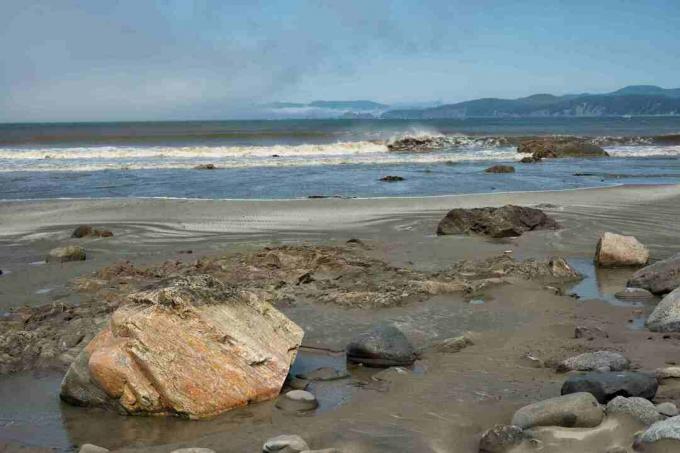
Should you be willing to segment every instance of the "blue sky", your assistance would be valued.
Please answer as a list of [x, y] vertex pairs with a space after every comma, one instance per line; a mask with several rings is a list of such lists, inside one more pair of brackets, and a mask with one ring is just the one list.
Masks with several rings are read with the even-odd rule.
[[535, 93], [603, 92], [638, 83], [680, 88], [680, 0], [592, 0], [588, 1], [412, 0], [263, 1], [195, 0], [1, 0], [0, 9], [0, 121], [27, 121], [195, 119], [233, 117], [257, 104], [273, 101], [309, 101], [317, 99], [368, 99], [389, 103], [424, 101], [454, 102], [481, 97], [517, 97]]

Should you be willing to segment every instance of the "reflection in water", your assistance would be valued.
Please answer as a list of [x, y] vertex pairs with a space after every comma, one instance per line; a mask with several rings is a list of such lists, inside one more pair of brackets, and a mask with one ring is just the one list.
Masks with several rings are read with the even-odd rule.
[[658, 298], [642, 300], [622, 299], [617, 298], [615, 294], [625, 289], [627, 281], [634, 271], [630, 268], [604, 269], [596, 267], [591, 259], [568, 259], [571, 266], [585, 277], [585, 278], [571, 288], [570, 292], [577, 295], [582, 300], [590, 300], [595, 299], [602, 300], [612, 305], [623, 307], [640, 308], [633, 313], [632, 321], [627, 326], [632, 329], [637, 330], [644, 328], [645, 321], [647, 316], [658, 302]]
[[[42, 374], [20, 373], [0, 378], [0, 442], [15, 442], [20, 444], [54, 448], [58, 451], [71, 451], [75, 446], [90, 442], [111, 449], [115, 448], [184, 442], [214, 433], [238, 430], [245, 421], [251, 424], [270, 423], [279, 410], [274, 407], [273, 401], [264, 402], [233, 410], [210, 420], [191, 421], [174, 417], [152, 417], [124, 416], [100, 409], [75, 407], [62, 403], [58, 396], [62, 373], [51, 372]], [[330, 410], [348, 400], [357, 389], [350, 384], [351, 379], [328, 382], [312, 382], [308, 389], [315, 394], [320, 404], [318, 411]], [[328, 366], [334, 367], [342, 371], [346, 369], [344, 354], [327, 355], [319, 352], [301, 351], [291, 370], [295, 373], [301, 373]]]

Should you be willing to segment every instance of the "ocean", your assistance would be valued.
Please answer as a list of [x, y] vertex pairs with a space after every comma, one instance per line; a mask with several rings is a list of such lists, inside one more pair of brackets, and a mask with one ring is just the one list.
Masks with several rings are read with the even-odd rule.
[[[0, 124], [0, 199], [137, 197], [281, 199], [320, 196], [363, 197], [416, 196], [503, 191], [553, 190], [623, 184], [680, 183], [680, 117], [634, 117], [630, 118], [546, 118], [426, 120], [302, 120], [16, 124]], [[603, 159], [554, 159], [535, 164], [520, 164], [516, 144], [520, 138], [546, 135], [586, 137], [603, 146], [612, 157]], [[420, 152], [395, 152], [388, 149], [389, 142], [406, 137], [439, 137], [440, 148]], [[483, 169], [497, 163], [516, 164], [516, 174], [485, 174]], [[402, 176], [405, 181], [389, 183], [379, 181], [385, 175]], [[195, 166], [213, 164], [215, 170], [196, 170]]]

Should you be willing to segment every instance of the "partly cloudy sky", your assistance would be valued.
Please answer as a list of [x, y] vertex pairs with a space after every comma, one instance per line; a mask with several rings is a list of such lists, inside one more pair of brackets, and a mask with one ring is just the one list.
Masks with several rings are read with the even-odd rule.
[[208, 119], [238, 116], [254, 105], [274, 101], [292, 101], [368, 99], [386, 103], [433, 101], [455, 102], [480, 97], [518, 97], [534, 93], [603, 92], [638, 83], [680, 87], [680, 2], [676, 0], [612, 0], [590, 1], [524, 0], [431, 0], [341, 0], [237, 0], [1, 0], [0, 5], [0, 121]]

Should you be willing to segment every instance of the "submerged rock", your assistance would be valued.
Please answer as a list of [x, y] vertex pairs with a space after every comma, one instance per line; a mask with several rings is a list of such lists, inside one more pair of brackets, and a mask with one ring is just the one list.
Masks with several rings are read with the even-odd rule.
[[621, 396], [617, 396], [617, 397], [608, 402], [606, 408], [608, 415], [615, 414], [625, 414], [632, 417], [645, 425], [649, 425], [664, 418], [659, 412], [653, 403], [646, 399], [637, 397], [632, 397], [628, 398]]
[[318, 406], [318, 402], [315, 396], [310, 392], [303, 390], [292, 390], [287, 392], [279, 397], [275, 405], [276, 407], [285, 411], [298, 412], [308, 411], [316, 409]]
[[482, 434], [479, 444], [479, 453], [505, 453], [522, 442], [526, 437], [523, 431], [520, 427], [511, 425], [502, 425], [498, 424], [489, 429]]
[[159, 415], [176, 415], [192, 418], [208, 417], [249, 403], [271, 399], [279, 393], [303, 336], [302, 330], [272, 306], [249, 293], [239, 291], [206, 275], [170, 279], [128, 297], [128, 302], [115, 311], [108, 326], [89, 343], [69, 369], [61, 385], [61, 398], [70, 404], [109, 407], [126, 414]]
[[606, 232], [603, 233], [598, 242], [595, 255], [595, 262], [598, 266], [604, 267], [644, 266], [649, 260], [649, 250], [633, 236], [625, 236]]
[[490, 207], [467, 209], [459, 208], [451, 210], [440, 222], [437, 229], [437, 235], [465, 234], [474, 233], [499, 238], [519, 236], [526, 231], [555, 229], [559, 227], [556, 221], [538, 209], [511, 205], [507, 205], [499, 208]]
[[495, 173], [499, 174], [508, 173], [515, 173], [515, 169], [513, 166], [507, 165], [495, 165], [490, 167], [489, 167], [484, 171], [487, 173]]
[[629, 368], [630, 364], [629, 360], [619, 353], [608, 351], [595, 351], [581, 354], [567, 359], [561, 362], [557, 367], [557, 371], [561, 372], [574, 371], [621, 371]]
[[648, 329], [655, 332], [680, 332], [680, 287], [665, 296], [657, 305], [649, 316], [645, 323]]
[[406, 179], [404, 177], [398, 176], [388, 175], [390, 176], [385, 176], [380, 178], [380, 181], [385, 182], [398, 182], [403, 181]]
[[76, 228], [73, 232], [71, 236], [73, 238], [96, 237], [111, 237], [114, 235], [111, 231], [103, 229], [96, 229], [89, 225], [81, 225]]
[[565, 395], [580, 392], [587, 392], [592, 394], [599, 402], [604, 404], [618, 396], [633, 397], [641, 397], [652, 401], [658, 389], [658, 383], [656, 377], [648, 374], [636, 372], [624, 371], [622, 372], [592, 372], [584, 374], [570, 376], [564, 383], [561, 389], [561, 394]]
[[270, 439], [265, 442], [262, 449], [263, 453], [298, 453], [309, 450], [309, 447], [303, 438], [297, 435], [282, 435]]
[[347, 358], [350, 362], [359, 363], [373, 367], [410, 366], [416, 359], [416, 351], [404, 334], [396, 326], [389, 324], [379, 324], [367, 332], [360, 335], [350, 342], [346, 348]]
[[194, 169], [201, 170], [214, 170], [218, 168], [213, 164], [201, 164], [196, 166], [195, 165]]
[[60, 247], [52, 249], [48, 254], [46, 258], [46, 262], [61, 262], [82, 261], [86, 260], [86, 252], [82, 247], [70, 245], [71, 246]]
[[572, 138], [566, 139], [555, 137], [522, 141], [518, 146], [518, 153], [531, 154], [533, 159], [554, 158], [579, 157], [605, 157], [610, 156], [605, 150], [598, 146], [582, 140], [577, 140]]
[[580, 392], [549, 399], [525, 406], [514, 413], [511, 424], [524, 429], [540, 426], [585, 427], [591, 427], [598, 426], [604, 418], [604, 411], [591, 393]]
[[640, 288], [631, 288], [627, 288], [614, 294], [617, 299], [628, 301], [649, 301], [654, 299], [655, 297], [652, 293], [644, 289]]
[[627, 281], [627, 286], [646, 289], [655, 294], [664, 294], [672, 291], [676, 288], [680, 286], [680, 253], [669, 258], [647, 266], [635, 272], [631, 278]]

